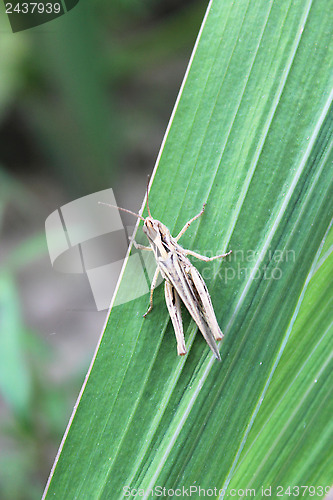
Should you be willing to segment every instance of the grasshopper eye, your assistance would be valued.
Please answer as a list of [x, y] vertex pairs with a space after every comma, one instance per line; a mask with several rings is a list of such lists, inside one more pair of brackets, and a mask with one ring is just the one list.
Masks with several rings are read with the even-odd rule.
[[144, 223], [143, 227], [143, 231], [146, 233], [148, 233], [152, 227], [151, 223], [149, 223], [151, 222], [146, 220]]

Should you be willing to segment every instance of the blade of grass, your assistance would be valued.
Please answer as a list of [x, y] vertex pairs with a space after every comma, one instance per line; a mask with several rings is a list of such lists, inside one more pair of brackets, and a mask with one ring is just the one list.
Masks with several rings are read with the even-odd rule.
[[[234, 258], [223, 264], [196, 264], [206, 279], [225, 338], [221, 351], [222, 363], [215, 362], [199, 334], [192, 340], [195, 328], [184, 314], [185, 336], [191, 335], [187, 360], [176, 358], [173, 333], [160, 290], [156, 290], [154, 311], [144, 322], [147, 297], [112, 308], [106, 329], [79, 400], [79, 407], [69, 426], [45, 495], [87, 498], [123, 498], [130, 488], [140, 488], [145, 498], [156, 485], [174, 489], [196, 485], [221, 488], [229, 483], [243, 456], [262, 405], [262, 400], [276, 376], [278, 363], [288, 345], [309, 274], [317, 266], [320, 248], [330, 223], [332, 211], [332, 75], [329, 69], [332, 55], [332, 14], [325, 2], [249, 1], [232, 2], [215, 0], [210, 3], [155, 169], [150, 199], [153, 216], [163, 221], [175, 233], [207, 200], [207, 209], [203, 218], [184, 235], [183, 246], [201, 252], [215, 254], [231, 248]], [[295, 481], [306, 468], [307, 478], [317, 480], [299, 452], [292, 459]], [[123, 268], [118, 294], [129, 282], [135, 290], [140, 278]], [[319, 418], [315, 408], [309, 403], [308, 410], [314, 423]], [[327, 443], [327, 433], [321, 432], [320, 445]], [[263, 453], [268, 452], [272, 443], [267, 439]], [[278, 477], [278, 470], [273, 467], [271, 476]], [[252, 470], [262, 463], [252, 462]], [[326, 412], [320, 424], [328, 420]], [[319, 466], [323, 470], [324, 456]]]

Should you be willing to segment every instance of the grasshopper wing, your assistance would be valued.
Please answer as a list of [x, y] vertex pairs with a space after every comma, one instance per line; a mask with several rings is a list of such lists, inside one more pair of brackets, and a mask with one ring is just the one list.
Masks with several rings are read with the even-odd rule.
[[[219, 328], [206, 286], [201, 276], [188, 259], [175, 253], [170, 253], [168, 259], [159, 259], [158, 263], [163, 275], [169, 283], [173, 286], [194, 320], [216, 358], [220, 360], [220, 354], [215, 339], [220, 340], [223, 335]], [[182, 265], [179, 264], [181, 259]]]
[[199, 301], [198, 299], [199, 306], [206, 322], [210, 328], [216, 340], [222, 340], [223, 336], [224, 336], [218, 324], [212, 304], [210, 296], [206, 285], [202, 277], [196, 268], [192, 266], [189, 271], [194, 286], [199, 296]]

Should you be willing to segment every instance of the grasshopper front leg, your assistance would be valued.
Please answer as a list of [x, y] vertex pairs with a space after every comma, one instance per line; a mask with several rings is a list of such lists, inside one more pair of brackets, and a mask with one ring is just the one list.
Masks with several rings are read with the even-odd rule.
[[158, 267], [157, 268], [153, 277], [152, 284], [151, 282], [150, 300], [150, 305], [147, 311], [143, 316], [144, 317], [146, 317], [151, 311], [153, 307], [153, 293], [156, 286], [157, 281], [158, 277], [160, 271]]
[[182, 235], [183, 235], [193, 222], [197, 219], [203, 214], [205, 209], [206, 203], [204, 203], [203, 206], [202, 210], [199, 213], [186, 223], [182, 229], [178, 234], [175, 239], [177, 241], [179, 240]]
[[149, 247], [139, 244], [134, 240], [133, 241], [134, 247], [139, 250], [153, 251], [152, 250], [152, 249], [153, 248]]

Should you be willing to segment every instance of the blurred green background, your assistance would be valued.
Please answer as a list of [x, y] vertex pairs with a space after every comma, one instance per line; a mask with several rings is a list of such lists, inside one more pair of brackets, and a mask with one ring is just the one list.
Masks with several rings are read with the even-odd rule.
[[31, 499], [40, 497], [70, 415], [104, 324], [107, 311], [97, 312], [87, 281], [83, 275], [59, 275], [52, 268], [47, 250], [44, 227], [46, 217], [62, 205], [85, 195], [112, 187], [119, 205], [137, 211], [143, 199], [147, 176], [152, 169], [208, 2], [165, 0], [94, 2], [93, 7], [83, 0], [67, 14], [47, 24], [13, 35], [2, 2], [0, 8], [0, 215], [1, 225], [0, 268], [0, 499]]

